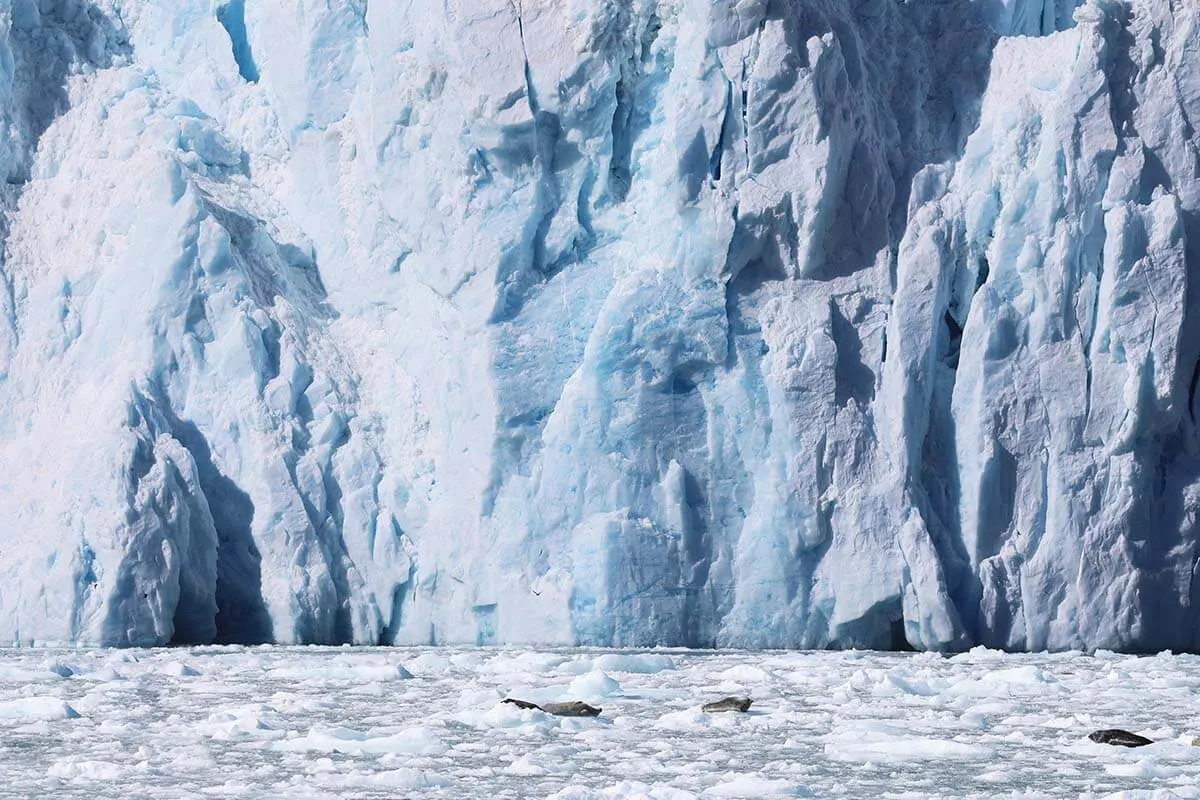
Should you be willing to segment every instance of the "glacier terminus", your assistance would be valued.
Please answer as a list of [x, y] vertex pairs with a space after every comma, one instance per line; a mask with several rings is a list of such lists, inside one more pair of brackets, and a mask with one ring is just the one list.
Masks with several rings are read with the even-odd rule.
[[1200, 94], [1200, 5], [1181, 0], [0, 0], [0, 275], [0, 642], [145, 646], [193, 643], [661, 645], [778, 648], [1200, 649]]

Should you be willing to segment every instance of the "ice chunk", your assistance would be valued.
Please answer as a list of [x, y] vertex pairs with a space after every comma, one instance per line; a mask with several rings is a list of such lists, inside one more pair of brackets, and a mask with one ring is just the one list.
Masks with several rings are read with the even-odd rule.
[[0, 702], [0, 721], [17, 723], [71, 719], [79, 717], [79, 713], [67, 703], [59, 698], [44, 696], [34, 696], [25, 698]]

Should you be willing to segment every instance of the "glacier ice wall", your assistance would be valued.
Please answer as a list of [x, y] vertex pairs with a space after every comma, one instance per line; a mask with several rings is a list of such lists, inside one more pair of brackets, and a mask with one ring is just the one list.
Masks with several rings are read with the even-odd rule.
[[1200, 552], [1200, 136], [1200, 8], [1177, 0], [480, 0], [227, 0], [0, 0], [0, 166], [5, 170], [0, 345], [0, 639], [21, 642], [505, 642], [833, 647], [1200, 648]]

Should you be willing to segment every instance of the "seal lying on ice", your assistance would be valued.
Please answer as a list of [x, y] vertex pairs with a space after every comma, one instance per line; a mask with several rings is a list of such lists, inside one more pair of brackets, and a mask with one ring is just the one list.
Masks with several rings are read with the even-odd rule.
[[547, 703], [540, 705], [527, 701], [507, 697], [502, 703], [512, 704], [522, 709], [536, 709], [555, 716], [572, 717], [594, 717], [599, 715], [602, 709], [580, 701], [572, 701], [560, 703]]
[[1121, 729], [1107, 729], [1092, 732], [1088, 738], [1096, 743], [1127, 747], [1140, 747], [1154, 743], [1150, 739]]
[[750, 698], [744, 697], [729, 696], [719, 700], [702, 705], [702, 711], [710, 713], [730, 711], [745, 712], [749, 709], [753, 702]]

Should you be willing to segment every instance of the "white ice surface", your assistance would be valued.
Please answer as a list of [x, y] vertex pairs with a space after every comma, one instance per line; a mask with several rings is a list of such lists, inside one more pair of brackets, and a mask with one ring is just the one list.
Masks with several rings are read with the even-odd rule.
[[[588, 800], [801, 797], [854, 798], [1200, 798], [1200, 698], [1200, 658], [1190, 656], [1010, 655], [978, 649], [950, 658], [928, 654], [658, 651], [393, 649], [207, 647], [150, 651], [22, 650], [0, 652], [0, 764], [2, 797], [109, 798], [127, 797], [452, 798]], [[577, 698], [581, 689], [592, 689], [604, 712], [596, 719], [564, 719], [499, 703], [506, 695], [547, 701]], [[1093, 744], [1086, 734], [1104, 727], [1123, 727], [1155, 739], [1154, 745], [1134, 750]], [[756, 701], [748, 714], [703, 714], [699, 705], [729, 693], [747, 694]]]

